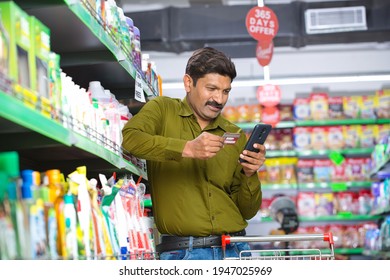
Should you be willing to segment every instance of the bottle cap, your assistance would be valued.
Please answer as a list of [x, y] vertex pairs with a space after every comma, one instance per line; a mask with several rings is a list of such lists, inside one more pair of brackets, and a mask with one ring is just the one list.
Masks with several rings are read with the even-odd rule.
[[1, 152], [0, 155], [0, 170], [2, 170], [6, 173], [11, 177], [18, 177], [20, 169], [19, 164], [19, 157], [17, 152]]
[[21, 173], [22, 182], [21, 189], [21, 194], [23, 199], [28, 199], [32, 198], [33, 194], [32, 193], [32, 188], [34, 180], [33, 177], [34, 171], [32, 170], [26, 169], [28, 170], [22, 170]]
[[48, 176], [49, 185], [54, 185], [60, 183], [61, 179], [61, 175], [60, 170], [56, 169], [51, 169], [53, 170], [47, 170], [46, 172], [47, 178]]
[[73, 199], [72, 195], [67, 194], [67, 195], [64, 196], [64, 203], [67, 204], [73, 204]]

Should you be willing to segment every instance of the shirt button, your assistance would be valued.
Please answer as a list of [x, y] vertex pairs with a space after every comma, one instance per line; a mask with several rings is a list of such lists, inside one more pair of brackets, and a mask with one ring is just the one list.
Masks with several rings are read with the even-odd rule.
[[213, 196], [212, 195], [210, 191], [209, 193], [209, 197]]
[[215, 216], [213, 216], [210, 218], [214, 221], [215, 220]]

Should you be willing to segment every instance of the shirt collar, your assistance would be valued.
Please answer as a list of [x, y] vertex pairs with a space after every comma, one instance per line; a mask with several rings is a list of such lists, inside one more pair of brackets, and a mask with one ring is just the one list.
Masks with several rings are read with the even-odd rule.
[[[229, 122], [223, 117], [222, 117], [220, 113], [217, 118], [210, 123], [205, 129], [206, 130], [212, 130], [218, 128], [216, 127], [220, 127], [222, 130], [227, 131], [227, 127], [229, 126]], [[179, 115], [185, 117], [187, 117], [193, 115], [195, 116], [193, 111], [189, 105], [186, 97], [185, 96], [182, 100], [181, 104], [181, 108], [179, 112]]]

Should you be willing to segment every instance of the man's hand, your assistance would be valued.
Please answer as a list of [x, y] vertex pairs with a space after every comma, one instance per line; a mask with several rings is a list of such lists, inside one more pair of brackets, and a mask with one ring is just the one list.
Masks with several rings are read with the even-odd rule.
[[193, 140], [187, 142], [182, 153], [182, 156], [185, 157], [201, 159], [206, 159], [214, 157], [223, 147], [224, 141], [222, 137], [208, 133], [209, 132], [204, 132]]
[[266, 150], [264, 145], [258, 144], [254, 144], [254, 148], [259, 149], [259, 153], [248, 151], [249, 150], [244, 150], [242, 154], [240, 154], [240, 158], [241, 158], [247, 161], [240, 164], [242, 165], [244, 174], [249, 177], [251, 176], [258, 171], [258, 169], [262, 166], [265, 161]]

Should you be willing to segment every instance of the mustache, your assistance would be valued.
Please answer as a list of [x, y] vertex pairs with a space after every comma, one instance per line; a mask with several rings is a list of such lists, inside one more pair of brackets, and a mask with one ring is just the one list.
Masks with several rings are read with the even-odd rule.
[[219, 108], [219, 109], [223, 109], [224, 106], [221, 104], [217, 102], [213, 101], [208, 101], [207, 100], [206, 105], [208, 105]]

